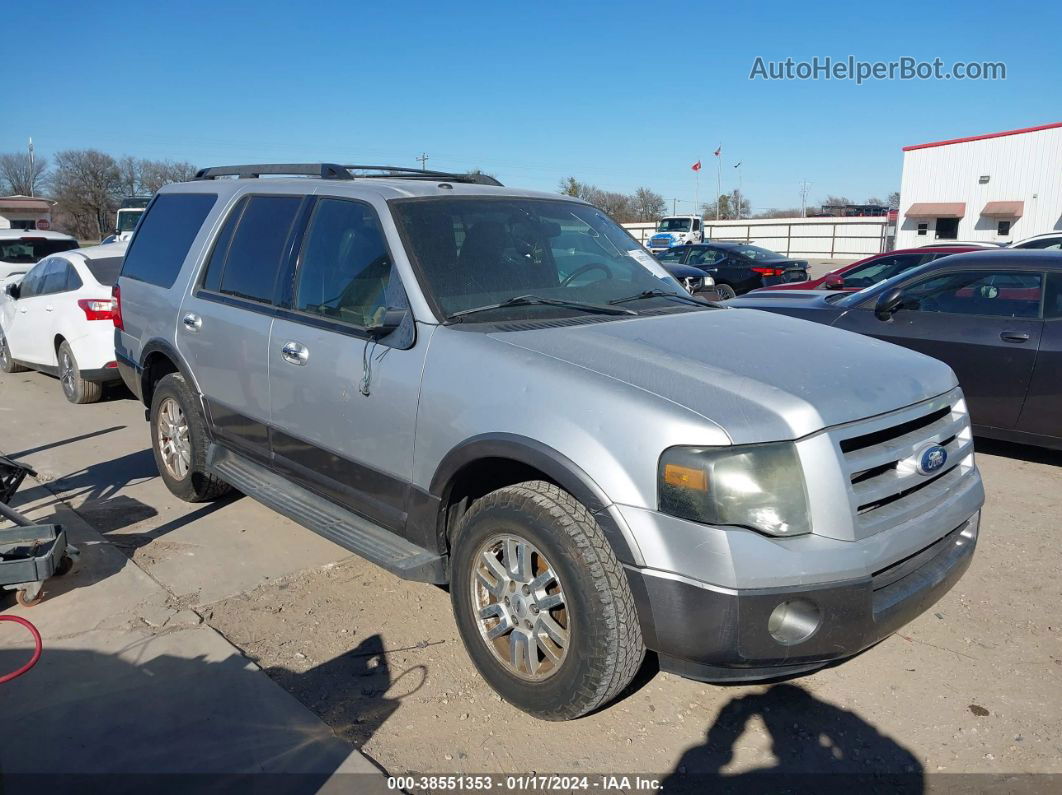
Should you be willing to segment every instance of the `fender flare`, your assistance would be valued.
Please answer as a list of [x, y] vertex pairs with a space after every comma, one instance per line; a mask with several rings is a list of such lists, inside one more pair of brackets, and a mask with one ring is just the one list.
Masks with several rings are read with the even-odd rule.
[[149, 409], [148, 394], [144, 380], [146, 370], [144, 365], [150, 356], [155, 353], [160, 353], [166, 356], [177, 367], [179, 372], [192, 387], [196, 394], [200, 394], [197, 383], [186, 364], [183, 358], [177, 351], [173, 344], [165, 340], [159, 339], [153, 339], [142, 348], [137, 366], [137, 375], [140, 380], [142, 401]]
[[569, 458], [549, 446], [531, 438], [509, 433], [489, 433], [472, 437], [450, 450], [439, 463], [429, 487], [429, 493], [444, 505], [448, 502], [451, 489], [458, 473], [466, 465], [485, 458], [503, 458], [519, 462], [539, 470], [581, 502], [599, 523], [620, 562], [630, 565], [644, 566], [644, 561], [632, 532], [614, 504], [600, 487], [585, 471]]

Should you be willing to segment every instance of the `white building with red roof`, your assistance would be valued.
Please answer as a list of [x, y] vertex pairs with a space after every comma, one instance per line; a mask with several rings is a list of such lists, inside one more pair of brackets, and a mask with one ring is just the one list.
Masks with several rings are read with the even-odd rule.
[[1062, 121], [1037, 126], [908, 146], [904, 147], [899, 219], [895, 247], [904, 248], [948, 240], [1008, 243], [1042, 233], [1062, 230]]

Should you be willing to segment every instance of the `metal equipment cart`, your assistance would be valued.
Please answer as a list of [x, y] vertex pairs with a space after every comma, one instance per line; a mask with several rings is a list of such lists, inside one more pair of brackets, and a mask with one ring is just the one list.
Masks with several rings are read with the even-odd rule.
[[68, 544], [65, 532], [59, 524], [35, 524], [7, 505], [27, 475], [37, 475], [30, 467], [0, 455], [0, 517], [13, 524], [10, 528], [0, 526], [0, 589], [16, 590], [16, 599], [21, 606], [30, 607], [40, 602], [43, 597], [42, 585], [51, 576], [61, 576], [71, 569], [78, 550]]

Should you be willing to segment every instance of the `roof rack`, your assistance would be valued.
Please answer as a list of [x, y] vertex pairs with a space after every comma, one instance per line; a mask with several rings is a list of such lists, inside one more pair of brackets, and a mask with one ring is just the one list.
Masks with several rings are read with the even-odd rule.
[[[303, 164], [252, 164], [204, 168], [197, 172], [195, 180], [213, 180], [221, 177], [258, 178], [264, 175], [281, 176], [310, 176], [324, 179], [347, 180], [362, 178], [433, 180], [499, 186], [503, 185], [498, 180], [488, 175], [477, 173], [460, 174], [386, 165], [341, 165], [330, 163], [307, 163]], [[376, 172], [354, 174], [354, 172]]]

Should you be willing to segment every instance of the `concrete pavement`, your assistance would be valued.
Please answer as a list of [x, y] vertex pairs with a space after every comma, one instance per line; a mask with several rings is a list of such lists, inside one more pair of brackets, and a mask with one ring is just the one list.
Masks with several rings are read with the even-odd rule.
[[[194, 608], [206, 598], [235, 593], [245, 586], [347, 556], [339, 548], [268, 513], [270, 522], [255, 522], [251, 501], [240, 499], [239, 517], [231, 501], [215, 507], [174, 504], [143, 455], [107, 456], [108, 433], [148, 435], [142, 412], [131, 399], [88, 407], [61, 405], [56, 381], [38, 374], [0, 376], [0, 449], [40, 469], [42, 482], [26, 481], [12, 504], [36, 521], [61, 523], [82, 555], [71, 574], [47, 581], [44, 602], [28, 610], [16, 606], [10, 592], [0, 597], [0, 609], [28, 617], [43, 635], [44, 652], [37, 666], [21, 678], [0, 687], [0, 713], [9, 729], [0, 745], [0, 767], [6, 792], [40, 787], [19, 774], [283, 774], [285, 791], [316, 791], [331, 782], [360, 791], [385, 791], [383, 775], [371, 762], [267, 676], [216, 631], [203, 623]], [[0, 674], [16, 668], [26, 659], [32, 644], [22, 628], [0, 623]], [[82, 428], [91, 429], [93, 408], [129, 415], [126, 428], [109, 423], [101, 433], [70, 434], [72, 413], [88, 408]], [[170, 546], [143, 558], [159, 565], [139, 567], [128, 555], [162, 540]], [[271, 544], [271, 534], [289, 530], [306, 535], [296, 544]], [[99, 519], [102, 534], [85, 519]]]

